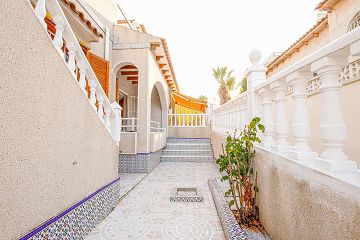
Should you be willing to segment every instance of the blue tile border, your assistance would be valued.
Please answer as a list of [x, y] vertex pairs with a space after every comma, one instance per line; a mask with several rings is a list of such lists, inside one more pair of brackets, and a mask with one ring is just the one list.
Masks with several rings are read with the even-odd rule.
[[[100, 207], [102, 203], [112, 199], [113, 201], [114, 208], [120, 198], [117, 199], [117, 194], [121, 194], [116, 188], [118, 184], [119, 186], [120, 177], [107, 184], [74, 205], [70, 207], [58, 215], [50, 219], [24, 236], [19, 239], [24, 240], [36, 238], [43, 232], [56, 232], [57, 224], [63, 220], [66, 224], [73, 225], [75, 221], [79, 221], [79, 219], [85, 217], [85, 221], [88, 220], [87, 216], [80, 216], [86, 214], [81, 210], [85, 210], [95, 222], [100, 222], [107, 214], [111, 212], [111, 206]], [[84, 230], [80, 228], [82, 227], [86, 228], [87, 226], [75, 223], [79, 227], [78, 231], [84, 233], [89, 232], [89, 230]], [[84, 236], [80, 236], [70, 235], [74, 237], [82, 238]], [[79, 213], [75, 211], [82, 208]], [[69, 228], [69, 230], [75, 230], [70, 228]], [[63, 234], [60, 231], [59, 234]], [[111, 189], [114, 187], [116, 189]], [[107, 196], [110, 194], [112, 196]], [[67, 221], [64, 220], [66, 218]]]
[[149, 153], [127, 154], [119, 154], [119, 174], [122, 173], [149, 173], [160, 161], [161, 156], [162, 152], [163, 149], [157, 150], [159, 151]]
[[228, 205], [228, 203], [225, 198], [222, 190], [218, 184], [216, 179], [210, 179], [209, 178], [208, 183], [212, 196], [218, 215], [222, 226], [225, 237], [228, 240], [244, 240], [248, 239], [245, 232], [243, 230], [237, 222], [235, 218]]

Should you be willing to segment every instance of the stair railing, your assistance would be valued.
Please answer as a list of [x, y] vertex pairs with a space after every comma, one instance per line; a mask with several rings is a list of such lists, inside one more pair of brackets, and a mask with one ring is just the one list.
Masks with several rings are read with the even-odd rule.
[[168, 123], [169, 127], [205, 127], [209, 125], [209, 114], [174, 114], [170, 111], [168, 115]]
[[[44, 19], [45, 19], [47, 11], [50, 13], [56, 25], [56, 30], [55, 35], [52, 41], [55, 47], [58, 51], [61, 57], [86, 97], [87, 97], [91, 106], [97, 114], [99, 118], [116, 142], [120, 142], [121, 116], [121, 107], [116, 102], [112, 105], [106, 95], [83, 51], [69, 23], [66, 18], [58, 1], [56, 0], [38, 0], [36, 5], [34, 11], [44, 29], [47, 33], [47, 26]], [[63, 52], [67, 50], [68, 52], [67, 56]], [[88, 86], [90, 93], [87, 92], [86, 87]], [[76, 74], [79, 73], [79, 81], [78, 79]]]

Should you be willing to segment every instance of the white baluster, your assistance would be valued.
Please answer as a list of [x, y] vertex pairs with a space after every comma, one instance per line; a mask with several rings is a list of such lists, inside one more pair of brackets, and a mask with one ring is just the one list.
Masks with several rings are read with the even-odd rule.
[[292, 131], [294, 143], [294, 146], [290, 152], [290, 156], [296, 160], [312, 164], [317, 156], [316, 152], [312, 152], [309, 146], [309, 139], [311, 135], [310, 123], [309, 121], [307, 105], [307, 88], [308, 80], [312, 78], [311, 73], [302, 72], [298, 72], [290, 75], [286, 78], [286, 81], [289, 82], [293, 89], [292, 97], [293, 99], [293, 108]]
[[133, 116], [131, 119], [131, 131], [134, 132], [135, 130], [135, 119]]
[[120, 105], [116, 102], [114, 101], [111, 105], [111, 106], [114, 111], [114, 119], [111, 124], [111, 133], [113, 137], [114, 135], [114, 139], [119, 145], [121, 134], [122, 124], [122, 120], [121, 113], [122, 109]]
[[47, 30], [47, 26], [45, 20], [44, 20], [46, 16], [46, 1], [44, 0], [38, 0], [35, 9], [35, 13], [36, 15], [39, 19], [42, 26]]
[[241, 131], [243, 131], [245, 127], [246, 123], [247, 115], [246, 111], [246, 107], [247, 101], [245, 97], [243, 99], [242, 97], [241, 106]]
[[96, 110], [96, 92], [97, 86], [94, 80], [90, 80], [89, 82], [90, 90], [90, 98], [89, 100], [92, 107]]
[[344, 120], [341, 106], [340, 91], [341, 85], [339, 81], [340, 72], [343, 66], [347, 64], [345, 58], [325, 57], [312, 64], [311, 68], [312, 72], [316, 72], [319, 76], [321, 81], [320, 90], [322, 92], [323, 98], [322, 115], [320, 127], [321, 133], [321, 141], [324, 147], [324, 151], [320, 156], [320, 158], [315, 161], [315, 167], [319, 168], [328, 172], [335, 174], [345, 174], [344, 178], [352, 179], [356, 178], [356, 171], [357, 165], [354, 161], [349, 161], [343, 150], [344, 143], [346, 139], [346, 126]]
[[275, 130], [277, 138], [276, 145], [273, 149], [279, 153], [282, 154], [287, 154], [289, 150], [289, 144], [287, 140], [289, 131], [288, 121], [287, 119], [286, 98], [286, 94], [287, 90], [286, 86], [283, 82], [279, 81], [272, 83], [270, 86], [273, 90], [275, 94], [276, 114], [275, 126]]
[[263, 146], [267, 149], [271, 149], [274, 144], [274, 141], [272, 135], [273, 135], [273, 131], [272, 110], [272, 101], [273, 95], [271, 91], [267, 88], [263, 88], [259, 90], [259, 94], [261, 95], [262, 99], [262, 105], [263, 111], [262, 122], [265, 128], [264, 137], [262, 141]]
[[108, 107], [104, 107], [104, 111], [105, 113], [104, 120], [105, 126], [110, 132], [110, 120], [111, 108], [107, 106]]
[[184, 128], [185, 124], [185, 115], [183, 113], [182, 118], [182, 125]]
[[87, 95], [86, 86], [86, 70], [87, 72], [86, 66], [82, 60], [79, 64], [79, 83], [81, 90], [85, 93], [83, 94]]
[[68, 49], [68, 56], [69, 54], [68, 62], [68, 67], [71, 72], [74, 73], [76, 69], [75, 57], [76, 53], [76, 49], [74, 44], [73, 43], [69, 43], [67, 47]]
[[194, 119], [194, 115], [191, 115], [191, 125], [189, 126], [193, 127], [194, 125], [194, 121], [193, 123]]
[[64, 45], [63, 38], [64, 25], [65, 25], [63, 18], [60, 16], [55, 16], [54, 19], [54, 21], [56, 25], [56, 30], [55, 35], [53, 41], [56, 48], [62, 57], [64, 58], [64, 52], [62, 51], [63, 43]]
[[103, 116], [104, 118], [103, 102], [104, 104], [104, 97], [101, 92], [98, 91], [96, 94], [97, 99], [98, 103], [98, 111], [97, 111], [99, 118], [103, 121], [104, 121]]

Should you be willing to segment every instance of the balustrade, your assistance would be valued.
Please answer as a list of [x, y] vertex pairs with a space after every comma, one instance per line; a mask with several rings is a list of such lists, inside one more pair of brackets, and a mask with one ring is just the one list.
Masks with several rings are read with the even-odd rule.
[[[117, 105], [111, 105], [96, 76], [81, 48], [81, 47], [57, 0], [37, 0], [34, 11], [44, 29], [47, 33], [47, 26], [45, 20], [47, 10], [53, 17], [55, 24], [56, 31], [52, 41], [60, 56], [65, 63], [74, 78], [78, 83], [84, 94], [89, 100], [90, 104], [98, 114], [98, 116], [115, 141], [120, 141], [119, 129], [121, 128], [121, 124], [119, 111], [121, 115], [121, 107]], [[86, 90], [87, 84], [90, 89], [90, 95]], [[75, 72], [79, 72], [79, 79], [77, 79]], [[116, 107], [116, 110], [112, 107]]]
[[[315, 53], [268, 79], [263, 78], [257, 86], [248, 87], [249, 91], [243, 93], [234, 99], [213, 110], [213, 131], [223, 134], [233, 133], [237, 129], [242, 129], [248, 120], [250, 113], [257, 113], [266, 129], [262, 137], [262, 147], [276, 154], [284, 155], [302, 164], [344, 180], [358, 183], [357, 163], [350, 161], [344, 152], [344, 145], [346, 138], [346, 126], [342, 111], [340, 90], [343, 85], [360, 80], [360, 41], [354, 43], [353, 40], [342, 40], [329, 45], [324, 49], [333, 49], [328, 51], [321, 50]], [[320, 139], [324, 149], [320, 155], [310, 148], [311, 127], [317, 127], [311, 125], [308, 107], [309, 102], [308, 98], [317, 93], [322, 97], [314, 99], [314, 101], [323, 101], [321, 109], [322, 113], [321, 122], [319, 126], [321, 134]], [[351, 32], [360, 40], [360, 29], [354, 29], [358, 33]], [[351, 57], [346, 56], [343, 49], [350, 49]], [[248, 82], [255, 82], [251, 78], [252, 74], [248, 73]], [[288, 141], [291, 122], [291, 146]], [[246, 99], [253, 99], [251, 103]], [[339, 55], [334, 54], [338, 50]], [[291, 105], [288, 103], [291, 98]], [[330, 57], [328, 52], [332, 53]], [[255, 67], [252, 69], [260, 69]]]
[[209, 121], [209, 114], [172, 114], [171, 111], [168, 115], [168, 121], [169, 127], [205, 127], [208, 125]]

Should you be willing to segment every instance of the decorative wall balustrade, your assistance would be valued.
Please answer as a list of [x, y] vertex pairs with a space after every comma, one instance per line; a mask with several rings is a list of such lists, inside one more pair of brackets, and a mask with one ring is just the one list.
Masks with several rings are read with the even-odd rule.
[[[115, 102], [111, 104], [88, 61], [80, 45], [57, 0], [37, 0], [34, 11], [44, 29], [48, 34], [45, 19], [47, 11], [50, 13], [55, 24], [56, 31], [53, 37], [49, 36], [62, 59], [66, 65], [86, 97], [88, 98], [90, 104], [100, 119], [115, 141], [120, 142], [121, 116], [121, 107]], [[86, 90], [88, 86], [89, 92]]]
[[[259, 57], [250, 55], [250, 60], [253, 64], [249, 69], [247, 77], [248, 81], [248, 91], [229, 102], [215, 109], [212, 116], [212, 131], [224, 134], [230, 134], [243, 129], [245, 124], [250, 122], [253, 117], [259, 116], [266, 130], [262, 136], [262, 147], [276, 154], [282, 155], [309, 167], [349, 182], [360, 185], [360, 171], [358, 171], [356, 162], [349, 160], [344, 151], [344, 146], [346, 138], [346, 132], [351, 127], [358, 129], [358, 126], [346, 126], [342, 108], [340, 91], [343, 85], [360, 80], [360, 29], [357, 28], [271, 77], [266, 79], [265, 68], [259, 64]], [[317, 126], [311, 126], [308, 108], [311, 103], [307, 98], [315, 93], [321, 93], [321, 123]], [[319, 142], [323, 145], [323, 153], [318, 153], [313, 151], [310, 146], [311, 129], [320, 128]], [[348, 56], [344, 56], [344, 49], [348, 49]], [[287, 102], [291, 96], [291, 107]], [[349, 63], [348, 59], [357, 59]], [[291, 144], [287, 141], [291, 137]]]
[[162, 128], [160, 123], [155, 121], [151, 121], [150, 132], [165, 132], [166, 130], [166, 128]]
[[[356, 59], [358, 60], [353, 61], [343, 68], [341, 72], [340, 73], [339, 80], [342, 85], [343, 85], [356, 81], [360, 79], [360, 59]], [[320, 76], [316, 76], [310, 79], [309, 79], [307, 87], [307, 94], [310, 96], [319, 93], [320, 89], [321, 81], [319, 77]], [[288, 86], [287, 95], [288, 95], [292, 94], [293, 90], [292, 86]]]
[[169, 113], [168, 116], [168, 126], [171, 127], [204, 127], [208, 126], [209, 122], [209, 114], [175, 114]]
[[213, 110], [213, 121], [212, 119], [213, 130], [225, 134], [232, 134], [236, 131], [239, 131], [243, 129], [246, 123], [247, 106], [247, 92], [242, 93], [242, 94], [218, 108]]
[[139, 118], [135, 118], [134, 117], [130, 118], [122, 118], [122, 126], [121, 131], [124, 132], [137, 132], [137, 128], [138, 124], [137, 125], [138, 119]]

